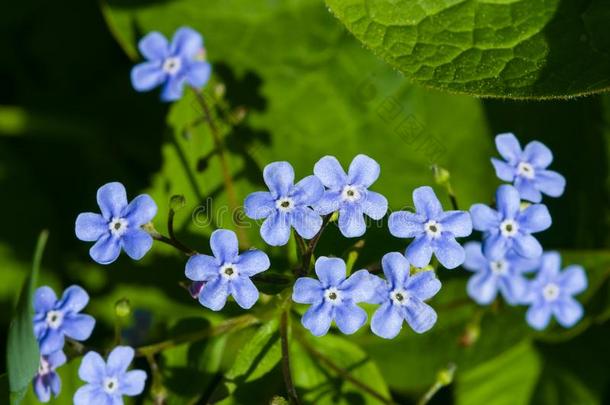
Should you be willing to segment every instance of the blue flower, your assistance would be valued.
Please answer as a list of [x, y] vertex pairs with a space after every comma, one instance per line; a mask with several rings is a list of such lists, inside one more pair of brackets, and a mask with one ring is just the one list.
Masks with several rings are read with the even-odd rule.
[[327, 333], [333, 320], [343, 334], [352, 334], [365, 324], [367, 317], [366, 312], [355, 304], [369, 301], [374, 291], [374, 286], [371, 282], [371, 277], [367, 270], [359, 270], [346, 279], [346, 266], [344, 260], [337, 258], [319, 257], [315, 264], [315, 271], [319, 280], [307, 277], [301, 277], [295, 282], [292, 298], [294, 302], [311, 305], [302, 318], [302, 324], [316, 336], [321, 336]]
[[83, 288], [73, 285], [65, 290], [59, 301], [54, 291], [48, 286], [41, 287], [36, 290], [34, 298], [34, 332], [40, 346], [41, 355], [47, 355], [63, 349], [65, 337], [80, 341], [88, 339], [92, 332], [95, 325], [95, 320], [92, 316], [79, 313], [89, 302], [89, 296]]
[[405, 256], [414, 267], [423, 267], [429, 264], [433, 253], [445, 268], [452, 269], [462, 264], [465, 258], [464, 248], [454, 239], [458, 237], [466, 237], [472, 233], [472, 224], [470, 216], [466, 211], [444, 211], [439, 201], [431, 187], [425, 186], [414, 190], [413, 197], [416, 213], [405, 211], [394, 212], [390, 215], [388, 224], [390, 232], [393, 236], [405, 238], [415, 238], [411, 244], [407, 247]]
[[264, 180], [270, 191], [266, 192], [254, 192], [247, 197], [244, 204], [246, 215], [253, 219], [266, 219], [261, 226], [260, 233], [265, 242], [273, 246], [285, 245], [288, 241], [290, 236], [290, 228], [293, 227], [299, 235], [306, 239], [312, 239], [322, 227], [322, 218], [310, 207], [317, 203], [324, 193], [324, 188], [320, 181], [314, 176], [305, 177], [294, 186], [294, 170], [288, 162], [275, 162], [265, 166], [263, 174]]
[[117, 405], [123, 405], [123, 396], [135, 396], [141, 394], [144, 388], [147, 375], [143, 370], [127, 370], [134, 357], [134, 350], [127, 346], [116, 346], [109, 355], [107, 362], [96, 352], [89, 352], [84, 356], [79, 369], [79, 378], [87, 383], [76, 391], [74, 398], [74, 405], [108, 404]]
[[437, 317], [436, 312], [428, 305], [424, 301], [433, 297], [441, 289], [441, 284], [433, 271], [423, 271], [410, 276], [410, 262], [401, 254], [397, 252], [391, 252], [382, 257], [382, 268], [387, 281], [376, 277], [378, 281], [372, 302], [381, 304], [372, 317], [371, 330], [377, 335], [387, 339], [391, 339], [398, 335], [405, 320], [416, 333], [423, 333], [430, 329], [436, 323]]
[[342, 234], [347, 237], [355, 237], [362, 236], [366, 229], [364, 214], [375, 220], [381, 219], [387, 211], [388, 205], [387, 199], [380, 194], [367, 189], [379, 178], [380, 166], [376, 161], [365, 155], [360, 154], [355, 157], [349, 167], [348, 174], [345, 173], [338, 160], [332, 156], [326, 156], [320, 159], [314, 166], [314, 174], [327, 189], [322, 197], [314, 207], [319, 214], [326, 215], [339, 210], [339, 228]]
[[223, 308], [229, 295], [233, 296], [238, 305], [246, 310], [250, 308], [257, 302], [259, 295], [258, 290], [249, 278], [268, 269], [271, 264], [268, 257], [263, 251], [252, 249], [239, 254], [237, 237], [233, 231], [221, 229], [213, 232], [210, 241], [210, 245], [214, 256], [198, 254], [189, 258], [185, 270], [186, 277], [191, 280], [205, 282], [199, 287], [198, 298], [200, 303], [211, 310], [218, 311]]
[[157, 211], [157, 206], [150, 196], [143, 194], [138, 196], [128, 204], [125, 188], [121, 183], [113, 182], [100, 187], [97, 192], [97, 202], [101, 210], [101, 214], [91, 213], [80, 213], [76, 220], [75, 232], [78, 239], [89, 242], [96, 241], [89, 252], [92, 259], [101, 264], [109, 264], [115, 261], [120, 254], [121, 248], [134, 260], [140, 260], [150, 249], [153, 242], [152, 237], [145, 231], [141, 227], [153, 219]]
[[39, 368], [32, 382], [34, 391], [40, 402], [44, 403], [49, 402], [51, 398], [51, 393], [55, 397], [57, 397], [61, 389], [61, 380], [59, 376], [54, 370], [66, 363], [66, 357], [63, 351], [59, 350], [51, 354], [41, 356]]
[[506, 161], [494, 158], [491, 159], [498, 177], [502, 180], [512, 182], [519, 192], [522, 199], [537, 203], [542, 200], [542, 193], [557, 198], [563, 194], [566, 182], [564, 177], [555, 171], [546, 170], [553, 160], [552, 152], [543, 143], [536, 141], [532, 141], [522, 150], [519, 142], [513, 133], [497, 134], [495, 141], [498, 151]]
[[474, 229], [484, 232], [483, 249], [485, 256], [492, 260], [500, 260], [510, 249], [515, 249], [516, 253], [526, 258], [538, 258], [542, 253], [542, 248], [539, 241], [530, 234], [542, 231], [550, 227], [552, 220], [546, 206], [542, 204], [532, 204], [521, 210], [520, 194], [515, 187], [508, 185], [501, 185], [496, 192], [496, 201], [497, 211], [483, 204], [475, 204], [470, 208]]
[[542, 255], [540, 268], [535, 279], [531, 281], [525, 303], [531, 305], [526, 314], [526, 320], [531, 327], [538, 330], [546, 329], [553, 314], [560, 325], [566, 328], [570, 328], [578, 322], [583, 316], [583, 306], [572, 297], [582, 292], [587, 288], [587, 278], [584, 270], [581, 266], [573, 265], [567, 267], [561, 272], [561, 258], [558, 252], [548, 252]]
[[131, 79], [133, 87], [139, 92], [148, 91], [162, 84], [161, 100], [166, 101], [173, 101], [181, 98], [185, 84], [198, 88], [204, 86], [209, 80], [211, 73], [211, 65], [205, 61], [205, 50], [203, 46], [203, 38], [199, 33], [188, 27], [181, 27], [175, 32], [170, 45], [164, 36], [158, 32], [151, 32], [141, 39], [138, 45], [140, 51], [147, 61], [134, 66], [131, 72]]
[[513, 251], [507, 252], [505, 256], [496, 260], [491, 260], [483, 256], [481, 242], [470, 242], [465, 245], [466, 259], [463, 265], [465, 269], [475, 272], [469, 280], [467, 286], [468, 295], [478, 303], [482, 305], [487, 305], [494, 301], [499, 290], [506, 302], [512, 305], [521, 304], [528, 290], [528, 282], [523, 274], [534, 270], [539, 266], [539, 259], [527, 259], [518, 255]]

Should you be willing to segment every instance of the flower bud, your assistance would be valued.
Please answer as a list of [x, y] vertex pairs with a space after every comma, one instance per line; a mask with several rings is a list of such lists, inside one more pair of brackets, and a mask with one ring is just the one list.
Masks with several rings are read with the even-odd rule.
[[130, 315], [131, 311], [131, 306], [129, 301], [127, 298], [123, 298], [121, 299], [115, 303], [115, 314], [120, 318], [124, 318]]

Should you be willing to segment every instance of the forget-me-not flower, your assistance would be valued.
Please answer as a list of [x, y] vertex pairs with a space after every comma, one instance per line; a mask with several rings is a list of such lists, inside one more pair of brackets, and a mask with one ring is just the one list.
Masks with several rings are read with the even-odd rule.
[[205, 61], [205, 50], [203, 46], [203, 38], [199, 33], [188, 27], [181, 27], [175, 33], [170, 44], [160, 32], [151, 32], [141, 39], [138, 45], [140, 51], [147, 61], [134, 66], [131, 72], [131, 78], [132, 84], [137, 91], [148, 91], [163, 84], [161, 95], [162, 101], [172, 101], [180, 99], [183, 93], [183, 88], [185, 84], [198, 88], [204, 86], [209, 80], [211, 73], [211, 65]]
[[542, 247], [536, 238], [530, 234], [545, 230], [550, 227], [552, 220], [547, 207], [542, 204], [533, 204], [521, 209], [520, 193], [512, 185], [501, 185], [496, 192], [496, 203], [497, 211], [483, 204], [474, 204], [470, 210], [472, 217], [473, 225], [476, 230], [484, 232], [483, 253], [492, 260], [497, 260], [503, 257], [509, 250], [514, 249], [520, 255], [526, 258], [538, 258], [542, 253]]
[[371, 282], [371, 277], [367, 270], [359, 270], [346, 279], [346, 263], [341, 259], [337, 258], [319, 257], [315, 264], [315, 271], [319, 280], [307, 277], [302, 277], [297, 280], [294, 286], [292, 298], [294, 302], [311, 305], [302, 318], [302, 323], [314, 336], [321, 336], [327, 333], [333, 320], [341, 332], [345, 334], [352, 334], [365, 324], [367, 317], [366, 312], [356, 304], [362, 302], [367, 302], [373, 296], [375, 284]]
[[94, 404], [115, 405], [123, 405], [123, 396], [136, 396], [143, 392], [147, 375], [143, 370], [127, 370], [134, 357], [134, 350], [127, 346], [116, 346], [109, 355], [107, 362], [97, 353], [92, 351], [87, 353], [83, 358], [78, 372], [79, 378], [87, 383], [78, 389], [74, 395], [74, 405], [90, 405]]
[[333, 156], [326, 156], [320, 159], [314, 166], [314, 174], [327, 189], [314, 208], [323, 216], [339, 210], [338, 222], [341, 233], [347, 237], [355, 237], [362, 236], [366, 229], [364, 214], [375, 220], [381, 219], [387, 211], [388, 205], [387, 199], [382, 195], [367, 189], [379, 178], [380, 166], [376, 161], [366, 155], [360, 154], [353, 159], [346, 174], [338, 160]]
[[404, 238], [415, 238], [406, 249], [405, 256], [414, 267], [423, 267], [429, 264], [433, 253], [445, 268], [452, 269], [463, 263], [465, 256], [463, 247], [456, 241], [455, 237], [466, 237], [472, 233], [472, 223], [469, 213], [464, 211], [443, 211], [442, 207], [432, 188], [425, 185], [414, 190], [413, 197], [416, 212], [401, 211], [395, 212], [390, 215], [388, 224], [390, 232], [393, 236]]
[[559, 252], [547, 252], [542, 255], [540, 268], [535, 279], [531, 281], [526, 301], [530, 306], [526, 314], [526, 320], [531, 327], [538, 330], [546, 329], [552, 316], [556, 318], [559, 324], [565, 328], [569, 328], [576, 324], [583, 316], [583, 306], [572, 297], [582, 292], [587, 288], [587, 279], [584, 269], [578, 265], [570, 265], [561, 272], [561, 258]]
[[377, 277], [377, 286], [372, 302], [381, 304], [372, 317], [371, 330], [377, 335], [387, 339], [391, 339], [398, 335], [405, 320], [416, 333], [423, 333], [430, 329], [436, 323], [437, 313], [424, 301], [433, 297], [441, 289], [441, 284], [433, 271], [422, 271], [410, 276], [410, 265], [408, 260], [401, 254], [397, 252], [391, 252], [382, 257], [382, 267], [386, 280]]
[[34, 392], [41, 403], [50, 402], [51, 396], [57, 397], [61, 389], [61, 380], [59, 376], [56, 372], [56, 369], [66, 363], [66, 357], [63, 351], [59, 350], [48, 355], [44, 355], [40, 357], [40, 361], [39, 368], [32, 382]]
[[91, 213], [80, 213], [76, 220], [75, 232], [78, 239], [90, 242], [96, 241], [89, 252], [92, 259], [101, 264], [109, 264], [115, 261], [118, 257], [122, 248], [133, 260], [140, 260], [150, 249], [153, 242], [152, 236], [141, 228], [153, 219], [157, 211], [157, 206], [150, 196], [143, 194], [138, 196], [128, 204], [125, 187], [120, 183], [112, 182], [101, 186], [97, 192], [97, 202], [101, 210], [101, 214]]
[[507, 133], [497, 135], [495, 141], [498, 151], [506, 161], [495, 158], [491, 159], [497, 175], [501, 180], [512, 182], [519, 192], [522, 199], [537, 203], [542, 200], [542, 193], [557, 198], [563, 194], [566, 182], [564, 177], [557, 172], [546, 169], [553, 160], [552, 152], [545, 145], [538, 141], [533, 141], [527, 144], [523, 150], [514, 134]]
[[213, 232], [210, 239], [210, 245], [214, 256], [198, 254], [189, 258], [185, 270], [186, 277], [191, 280], [204, 282], [198, 293], [199, 302], [204, 306], [216, 312], [223, 308], [229, 295], [233, 296], [238, 305], [245, 309], [251, 308], [259, 298], [259, 291], [249, 278], [268, 269], [270, 265], [269, 257], [260, 250], [252, 249], [239, 254], [237, 237], [233, 231], [221, 229]]
[[469, 242], [465, 245], [466, 259], [462, 267], [475, 273], [470, 278], [467, 285], [468, 295], [479, 304], [486, 305], [494, 301], [499, 291], [509, 305], [521, 304], [528, 290], [528, 280], [524, 277], [524, 273], [531, 272], [539, 266], [539, 259], [527, 259], [520, 256], [513, 250], [506, 253], [504, 257], [495, 260], [491, 260], [485, 257], [482, 252], [481, 242]]
[[253, 219], [261, 219], [266, 218], [261, 227], [260, 233], [265, 242], [273, 246], [285, 245], [289, 240], [291, 226], [302, 238], [309, 239], [314, 237], [322, 226], [322, 217], [311, 208], [317, 203], [324, 193], [324, 188], [319, 179], [312, 175], [304, 178], [294, 186], [294, 170], [288, 162], [274, 162], [265, 167], [263, 173], [264, 180], [270, 192], [254, 192], [247, 197], [244, 204], [246, 215]]
[[41, 287], [36, 290], [34, 298], [34, 331], [40, 347], [41, 355], [49, 355], [64, 348], [65, 336], [78, 341], [89, 339], [95, 325], [95, 320], [92, 316], [79, 313], [88, 303], [89, 297], [86, 291], [79, 286], [74, 285], [67, 288], [63, 293], [62, 298], [58, 300], [54, 291], [48, 286]]

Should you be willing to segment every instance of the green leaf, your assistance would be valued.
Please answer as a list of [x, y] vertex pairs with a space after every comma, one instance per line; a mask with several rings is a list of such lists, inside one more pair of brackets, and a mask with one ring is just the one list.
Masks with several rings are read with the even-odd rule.
[[22, 289], [14, 317], [9, 327], [7, 346], [7, 363], [12, 405], [21, 402], [39, 366], [40, 360], [39, 350], [33, 327], [33, 300], [38, 278], [43, 252], [48, 236], [48, 231], [43, 231], [39, 236], [34, 255], [32, 270]]
[[365, 0], [326, 0], [327, 4], [338, 19], [368, 48], [411, 79], [426, 86], [449, 91], [483, 96], [517, 98], [544, 98], [567, 97], [606, 91], [610, 86], [610, 34], [607, 28], [610, 4], [603, 0], [583, 2], [575, 0], [467, 0], [438, 1], [434, 0], [404, 1]]

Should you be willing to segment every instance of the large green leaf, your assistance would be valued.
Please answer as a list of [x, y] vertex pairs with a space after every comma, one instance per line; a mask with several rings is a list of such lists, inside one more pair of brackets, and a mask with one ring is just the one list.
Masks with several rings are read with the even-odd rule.
[[453, 0], [449, 1], [421, 0], [386, 1], [382, 0], [325, 0], [332, 11], [363, 44], [411, 79], [430, 87], [456, 92], [485, 96], [519, 98], [567, 97], [604, 91], [610, 88], [610, 35], [607, 28], [610, 5], [604, 0], [581, 1], [575, 0]]

